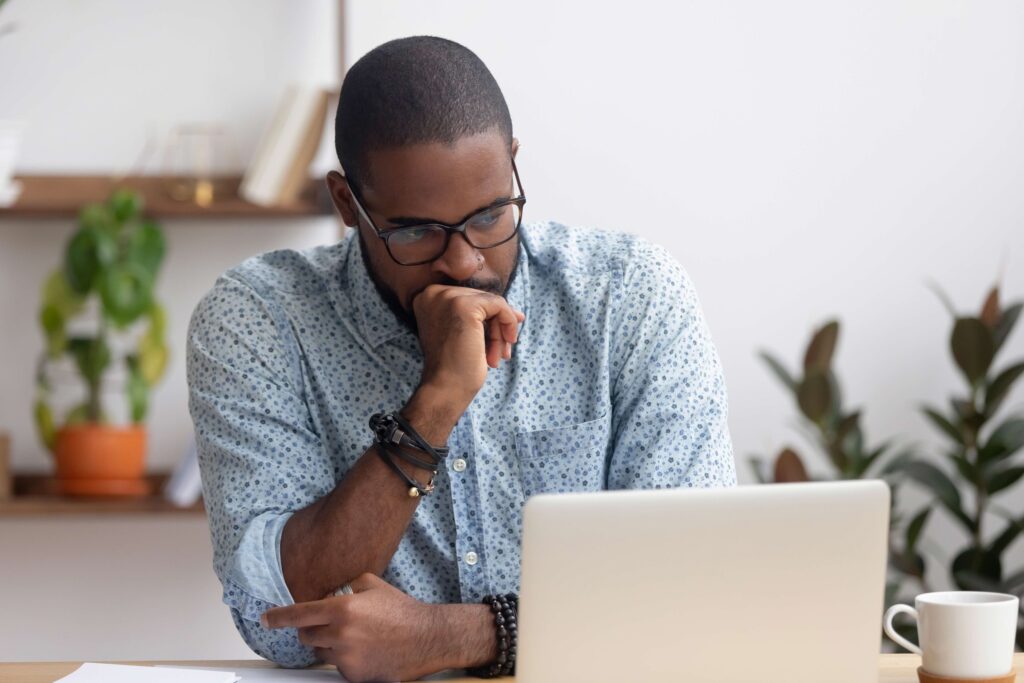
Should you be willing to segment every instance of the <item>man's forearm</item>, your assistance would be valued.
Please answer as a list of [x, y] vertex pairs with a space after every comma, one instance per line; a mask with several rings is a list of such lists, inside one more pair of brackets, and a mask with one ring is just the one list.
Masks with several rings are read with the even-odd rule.
[[[339, 484], [327, 495], [292, 515], [285, 526], [281, 540], [281, 563], [285, 581], [296, 603], [319, 599], [364, 572], [382, 575], [395, 552], [420, 500], [406, 495], [407, 487], [378, 456], [374, 447], [370, 447], [360, 458]], [[402, 414], [428, 442], [438, 446], [445, 443], [462, 412], [458, 406], [449, 404], [441, 392], [421, 386], [402, 410]], [[403, 463], [407, 472], [424, 484], [431, 473]]]

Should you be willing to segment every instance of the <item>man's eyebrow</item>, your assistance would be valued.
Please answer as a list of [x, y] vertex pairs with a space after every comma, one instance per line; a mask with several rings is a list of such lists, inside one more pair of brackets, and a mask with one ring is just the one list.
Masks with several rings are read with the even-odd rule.
[[[429, 218], [406, 216], [398, 216], [385, 219], [394, 227], [402, 227], [419, 224], [432, 223], [447, 224], [435, 218]], [[466, 220], [475, 214], [484, 211], [493, 207], [512, 198], [509, 194], [495, 199], [490, 203], [477, 208], [466, 214], [457, 224]]]

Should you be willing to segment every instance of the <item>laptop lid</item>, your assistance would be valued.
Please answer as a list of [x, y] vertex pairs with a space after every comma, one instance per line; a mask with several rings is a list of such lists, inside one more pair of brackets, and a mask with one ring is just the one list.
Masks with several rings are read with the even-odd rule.
[[747, 486], [728, 489], [680, 489], [537, 495], [525, 505], [516, 678], [523, 683], [559, 681], [609, 682], [671, 680], [719, 683], [761, 681], [857, 683], [877, 679], [889, 519], [889, 489], [882, 481]]

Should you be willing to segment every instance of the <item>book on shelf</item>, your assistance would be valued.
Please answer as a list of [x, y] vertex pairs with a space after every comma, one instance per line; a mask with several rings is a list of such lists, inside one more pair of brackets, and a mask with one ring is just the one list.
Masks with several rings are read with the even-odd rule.
[[309, 179], [309, 168], [318, 150], [322, 139], [332, 92], [319, 87], [294, 84], [287, 88], [243, 178], [239, 191], [243, 199], [258, 205], [273, 206], [292, 203], [298, 198]]
[[165, 499], [179, 507], [189, 507], [198, 502], [202, 493], [201, 475], [198, 460], [197, 446], [193, 437], [187, 447], [183, 459], [165, 484], [162, 492]]

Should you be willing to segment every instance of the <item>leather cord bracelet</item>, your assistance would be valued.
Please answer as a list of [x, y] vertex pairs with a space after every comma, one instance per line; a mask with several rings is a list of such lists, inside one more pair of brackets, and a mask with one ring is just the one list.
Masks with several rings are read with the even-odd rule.
[[395, 447], [385, 443], [378, 443], [377, 452], [379, 456], [409, 487], [407, 491], [408, 496], [414, 498], [431, 494], [434, 490], [433, 476], [436, 475], [436, 470], [431, 470], [432, 474], [431, 479], [426, 485], [422, 485], [414, 478], [405, 472], [392, 458], [392, 450]]
[[489, 605], [494, 616], [498, 649], [498, 656], [493, 663], [479, 667], [468, 669], [467, 674], [482, 678], [492, 678], [504, 675], [514, 675], [517, 650], [518, 619], [518, 596], [513, 593], [495, 595], [488, 595], [483, 598], [482, 602]]
[[[403, 417], [396, 413], [378, 413], [371, 416], [368, 424], [374, 433], [378, 456], [408, 485], [407, 493], [411, 498], [428, 495], [434, 491], [433, 477], [436, 476], [439, 463], [447, 457], [449, 451], [447, 447], [434, 448]], [[431, 472], [431, 480], [426, 485], [422, 485], [399, 465], [396, 458], [420, 468]], [[414, 450], [426, 456], [426, 459], [415, 456], [408, 450]]]
[[412, 426], [408, 421], [397, 412], [391, 413], [377, 413], [371, 416], [369, 424], [379, 443], [388, 443], [398, 446], [403, 446], [420, 451], [428, 455], [436, 464], [447, 458], [450, 450], [446, 447], [440, 447], [436, 448], [427, 442]]

